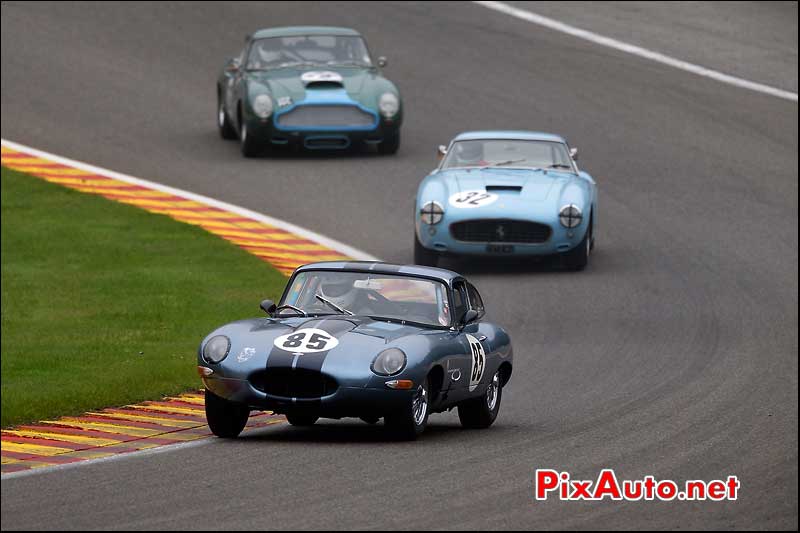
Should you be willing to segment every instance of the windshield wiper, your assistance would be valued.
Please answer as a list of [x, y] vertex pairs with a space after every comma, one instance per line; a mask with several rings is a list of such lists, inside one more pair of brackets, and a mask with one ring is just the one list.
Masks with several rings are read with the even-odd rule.
[[354, 315], [354, 313], [337, 305], [329, 300], [318, 294], [315, 294], [315, 297], [322, 302], [326, 304], [337, 311], [342, 314], [346, 314], [352, 316]]
[[522, 159], [512, 160], [501, 161], [501, 162], [490, 163], [481, 167], [482, 170], [488, 168], [503, 166], [522, 162], [527, 160], [523, 157]]
[[332, 66], [347, 66], [366, 67], [370, 67], [373, 65], [362, 62], [356, 61], [349, 60], [351, 61], [337, 61], [328, 61], [325, 65]]
[[562, 164], [551, 164], [553, 165], [549, 165], [548, 168], [562, 168], [572, 170], [572, 168], [570, 165]]

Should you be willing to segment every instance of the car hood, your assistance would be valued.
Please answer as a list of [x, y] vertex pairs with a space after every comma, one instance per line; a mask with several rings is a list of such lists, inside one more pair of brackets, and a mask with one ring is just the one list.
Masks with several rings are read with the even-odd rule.
[[[252, 73], [252, 80], [267, 87], [275, 100], [286, 97], [291, 98], [292, 103], [302, 102], [306, 99], [310, 91], [339, 91], [344, 90], [351, 100], [360, 101], [371, 93], [371, 87], [381, 78], [374, 70], [353, 68], [341, 69], [318, 68], [314, 69], [286, 69]], [[321, 78], [327, 77], [336, 80], [332, 83], [309, 83], [308, 79], [319, 73]]]
[[[231, 341], [231, 348], [225, 364], [243, 372], [263, 368], [265, 363], [268, 367], [298, 364], [292, 360], [297, 352], [302, 360], [321, 359], [329, 370], [334, 367], [367, 369], [378, 353], [391, 346], [404, 348], [405, 353], [423, 351], [437, 336], [447, 333], [442, 330], [374, 320], [367, 317], [336, 316], [277, 319], [251, 319], [226, 325], [209, 335], [207, 339], [220, 334], [226, 335]], [[331, 349], [307, 353], [300, 353], [284, 347], [285, 336], [309, 329], [320, 330], [337, 341]]]
[[582, 180], [571, 173], [555, 171], [534, 171], [510, 169], [493, 168], [477, 169], [458, 169], [442, 171], [437, 174], [444, 186], [444, 193], [448, 199], [454, 195], [468, 191], [487, 191], [510, 201], [519, 200], [526, 203], [537, 202], [556, 201], [562, 197], [564, 189]]

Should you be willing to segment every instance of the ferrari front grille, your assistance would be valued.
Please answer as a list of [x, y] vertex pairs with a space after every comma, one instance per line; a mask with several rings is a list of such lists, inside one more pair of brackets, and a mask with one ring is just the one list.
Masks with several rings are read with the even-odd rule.
[[459, 241], [469, 242], [535, 244], [543, 243], [549, 240], [552, 230], [548, 225], [535, 222], [509, 219], [477, 219], [457, 222], [450, 225], [450, 231], [453, 238]]
[[276, 117], [277, 124], [283, 128], [309, 128], [320, 127], [324, 128], [339, 127], [345, 128], [356, 127], [368, 128], [376, 126], [377, 120], [375, 115], [366, 112], [355, 106], [349, 105], [329, 105], [300, 105], [291, 110]]
[[319, 398], [333, 394], [338, 388], [338, 383], [332, 378], [318, 371], [296, 368], [268, 368], [250, 375], [250, 381], [254, 388], [269, 395], [286, 398], [302, 398], [306, 399]]

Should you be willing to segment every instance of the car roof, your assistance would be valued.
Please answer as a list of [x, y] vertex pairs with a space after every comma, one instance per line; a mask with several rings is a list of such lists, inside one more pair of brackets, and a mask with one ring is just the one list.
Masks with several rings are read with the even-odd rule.
[[437, 279], [450, 285], [455, 281], [464, 277], [459, 274], [449, 270], [431, 267], [416, 265], [400, 265], [387, 263], [376, 261], [330, 261], [328, 262], [320, 262], [308, 264], [301, 266], [296, 269], [295, 273], [312, 270], [336, 270], [366, 272], [370, 272], [384, 274], [406, 274], [412, 276], [420, 276]]
[[564, 138], [555, 134], [543, 132], [516, 130], [486, 130], [482, 131], [476, 131], [464, 132], [456, 136], [454, 141], [485, 139], [508, 139], [529, 140], [548, 141], [566, 143]]
[[350, 28], [326, 26], [289, 26], [285, 27], [266, 28], [255, 31], [251, 36], [252, 39], [308, 35], [331, 35], [354, 36], [360, 36], [358, 32]]

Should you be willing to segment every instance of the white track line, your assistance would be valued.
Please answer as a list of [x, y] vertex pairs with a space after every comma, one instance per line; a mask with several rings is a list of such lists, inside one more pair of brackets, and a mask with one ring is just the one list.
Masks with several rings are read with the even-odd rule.
[[295, 225], [245, 208], [187, 191], [131, 176], [85, 163], [66, 158], [10, 141], [2, 139], [2, 146], [69, 166], [114, 179], [183, 197], [192, 200], [214, 207], [266, 224], [271, 225], [315, 242], [353, 259], [371, 261], [377, 259], [372, 255], [335, 240]]
[[510, 16], [604, 46], [663, 64], [734, 86], [796, 102], [798, 101], [798, 94], [734, 76], [668, 56], [664, 54], [575, 27], [547, 17], [497, 1], [475, 1], [474, 3]]

